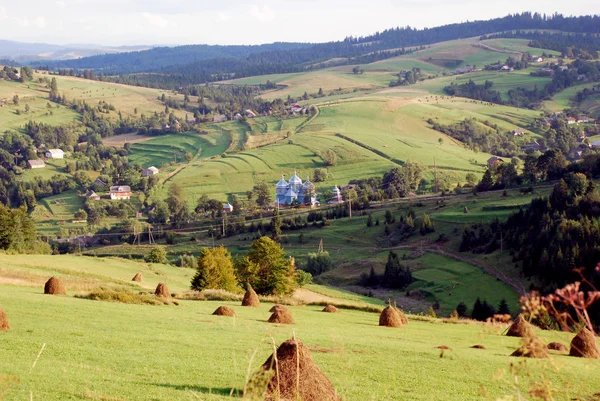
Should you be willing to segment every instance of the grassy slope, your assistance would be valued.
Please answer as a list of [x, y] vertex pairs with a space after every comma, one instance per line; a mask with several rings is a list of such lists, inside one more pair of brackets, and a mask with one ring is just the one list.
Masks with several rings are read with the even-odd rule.
[[[500, 336], [502, 329], [477, 325], [457, 325], [412, 321], [402, 329], [377, 328], [378, 315], [370, 313], [346, 310], [336, 315], [320, 313], [320, 307], [291, 307], [296, 326], [275, 326], [265, 322], [271, 305], [265, 303], [259, 308], [241, 308], [237, 303], [183, 301], [181, 305], [160, 307], [118, 304], [64, 297], [42, 296], [40, 288], [20, 287], [1, 285], [0, 303], [7, 312], [12, 327], [10, 331], [0, 333], [0, 372], [19, 381], [9, 391], [6, 400], [24, 399], [31, 392], [36, 399], [52, 400], [147, 400], [150, 393], [153, 400], [195, 399], [226, 400], [231, 392], [239, 396], [246, 379], [247, 370], [254, 372], [272, 351], [271, 337], [277, 344], [295, 335], [313, 349], [313, 359], [331, 380], [344, 400], [484, 400], [512, 394], [511, 375], [499, 381], [499, 371], [508, 372], [510, 365], [519, 361], [508, 356], [519, 344], [519, 339]], [[575, 397], [589, 397], [599, 388], [599, 362], [553, 354], [550, 360], [530, 360], [519, 374], [520, 390], [526, 393], [532, 381], [543, 375], [556, 390], [555, 399], [566, 400]], [[212, 316], [213, 309], [222, 304], [233, 306], [239, 316], [235, 319]], [[571, 335], [555, 332], [539, 332], [542, 340], [568, 343]], [[436, 345], [447, 345], [454, 349], [440, 359]], [[46, 346], [35, 367], [31, 367], [42, 345]], [[488, 350], [469, 349], [472, 344], [484, 344]]]

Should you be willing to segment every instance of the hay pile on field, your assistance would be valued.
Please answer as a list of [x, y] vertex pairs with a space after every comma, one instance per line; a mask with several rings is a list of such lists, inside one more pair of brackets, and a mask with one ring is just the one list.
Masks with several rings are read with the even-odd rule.
[[0, 308], [0, 330], [8, 330], [11, 328], [10, 327], [7, 316], [5, 312], [1, 306]]
[[403, 323], [402, 317], [400, 313], [397, 309], [390, 305], [388, 306], [381, 312], [379, 322], [379, 326], [392, 327], [397, 328], [402, 327]]
[[236, 315], [235, 311], [231, 308], [227, 306], [219, 306], [213, 313], [213, 315], [235, 317]]
[[519, 315], [515, 321], [510, 327], [506, 335], [516, 337], [524, 337], [531, 338], [535, 337], [535, 333], [532, 325], [524, 319], [522, 315]]
[[171, 296], [170, 292], [166, 284], [162, 283], [159, 283], [156, 288], [155, 293], [156, 296], [161, 297], [170, 298]]
[[258, 307], [260, 306], [260, 302], [258, 296], [251, 286], [249, 284], [246, 292], [242, 301], [242, 306], [254, 307]]
[[331, 313], [340, 313], [340, 310], [336, 307], [333, 305], [327, 305], [322, 311], [322, 312]]
[[132, 281], [137, 282], [141, 282], [143, 281], [143, 277], [141, 273], [137, 272], [139, 273], [136, 273], [134, 277], [133, 276]]
[[275, 309], [268, 321], [269, 323], [288, 324], [295, 324], [293, 317], [291, 313], [288, 309], [284, 307], [282, 307]]
[[593, 333], [586, 328], [583, 328], [573, 339], [570, 344], [571, 346], [569, 356], [588, 358], [596, 359], [600, 359], [600, 350], [598, 346], [596, 338]]
[[339, 396], [329, 380], [313, 361], [308, 348], [300, 340], [292, 339], [281, 344], [276, 351], [276, 358], [272, 354], [262, 366], [262, 372], [270, 372], [272, 376], [267, 385], [266, 391], [267, 395], [266, 400], [293, 400], [300, 399], [304, 401], [340, 401]]
[[280, 304], [274, 304], [268, 311], [272, 313], [279, 309], [288, 309], [284, 306]]
[[546, 345], [542, 341], [536, 337], [524, 337], [522, 346], [513, 352], [511, 356], [521, 357], [536, 358], [548, 358], [547, 349]]
[[549, 350], [564, 352], [568, 351], [568, 348], [564, 345], [558, 342], [552, 342], [546, 345]]
[[59, 295], [67, 295], [67, 293], [63, 281], [58, 278], [53, 276], [45, 283], [44, 290], [44, 294]]
[[484, 349], [485, 351], [486, 347], [485, 346], [480, 344], [476, 344], [476, 345], [471, 346], [471, 348], [478, 349]]

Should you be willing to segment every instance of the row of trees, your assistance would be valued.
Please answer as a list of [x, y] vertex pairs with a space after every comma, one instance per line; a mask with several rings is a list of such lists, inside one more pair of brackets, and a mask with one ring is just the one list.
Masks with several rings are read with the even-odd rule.
[[246, 256], [233, 258], [227, 249], [222, 246], [218, 248], [203, 248], [198, 259], [197, 271], [191, 282], [191, 288], [200, 291], [206, 289], [222, 289], [233, 292], [239, 292], [247, 286], [251, 286], [258, 294], [269, 295], [290, 295], [297, 287], [299, 281], [303, 282], [307, 280], [304, 274], [297, 272], [293, 259], [287, 257], [281, 246], [268, 237], [262, 237], [253, 242]]

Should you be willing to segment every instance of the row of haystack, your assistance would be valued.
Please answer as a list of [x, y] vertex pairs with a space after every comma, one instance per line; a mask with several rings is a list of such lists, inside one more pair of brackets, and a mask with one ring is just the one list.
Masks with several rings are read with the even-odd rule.
[[[515, 356], [535, 358], [548, 358], [547, 349], [565, 352], [567, 347], [557, 342], [553, 342], [547, 345], [535, 336], [534, 326], [525, 320], [520, 314], [519, 316], [509, 328], [506, 335], [515, 337], [519, 337], [523, 338], [521, 346], [510, 355]], [[600, 359], [600, 349], [598, 346], [597, 341], [593, 333], [584, 327], [572, 340], [570, 345], [569, 356], [598, 359]]]

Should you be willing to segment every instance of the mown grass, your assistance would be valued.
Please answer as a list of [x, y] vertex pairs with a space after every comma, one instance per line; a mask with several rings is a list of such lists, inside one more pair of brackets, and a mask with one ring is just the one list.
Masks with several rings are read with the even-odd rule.
[[[376, 314], [350, 310], [337, 314], [321, 313], [322, 306], [290, 307], [297, 323], [291, 327], [267, 324], [269, 304], [262, 304], [260, 308], [241, 308], [237, 302], [180, 301], [180, 306], [149, 306], [93, 301], [71, 297], [43, 296], [40, 289], [1, 285], [0, 303], [9, 316], [12, 330], [0, 334], [0, 372], [19, 379], [10, 383], [6, 400], [19, 400], [33, 395], [33, 399], [56, 400], [149, 400], [199, 399], [222, 400], [239, 397], [245, 383], [248, 369], [253, 373], [273, 351], [272, 341], [278, 344], [294, 335], [312, 349], [313, 358], [346, 401], [381, 400], [492, 400], [515, 393], [513, 376], [508, 373], [512, 363], [520, 366], [519, 387], [524, 394], [539, 377], [545, 377], [557, 400], [591, 397], [600, 385], [600, 366], [598, 362], [553, 354], [549, 360], [529, 360], [525, 362], [508, 356], [519, 344], [519, 339], [500, 336], [502, 328], [477, 325], [445, 324], [414, 320], [401, 329], [380, 328]], [[545, 341], [569, 342], [572, 334], [540, 331], [539, 336]], [[218, 305], [228, 305], [236, 310], [237, 318], [211, 316]], [[439, 350], [434, 348], [442, 344], [453, 348], [441, 358]], [[485, 344], [486, 350], [470, 349], [473, 344]], [[32, 369], [43, 343], [45, 348]]]

